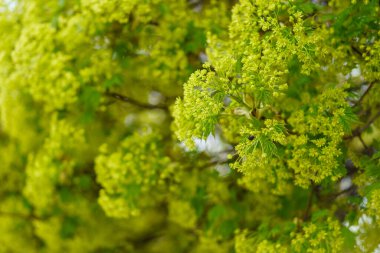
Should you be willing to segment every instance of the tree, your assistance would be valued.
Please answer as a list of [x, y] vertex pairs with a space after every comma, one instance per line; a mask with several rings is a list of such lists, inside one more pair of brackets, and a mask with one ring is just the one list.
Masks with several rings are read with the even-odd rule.
[[380, 246], [380, 146], [379, 138], [380, 116], [380, 55], [379, 2], [374, 0], [333, 0], [329, 1], [287, 0], [194, 1], [180, 0], [27, 0], [1, 0], [0, 5], [0, 113], [1, 119], [0, 144], [0, 252], [226, 252], [246, 253], [257, 252], [373, 252]]

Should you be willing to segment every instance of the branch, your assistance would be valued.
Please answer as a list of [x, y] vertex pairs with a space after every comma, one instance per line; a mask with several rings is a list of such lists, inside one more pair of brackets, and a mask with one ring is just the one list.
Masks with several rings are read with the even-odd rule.
[[169, 110], [167, 106], [165, 105], [156, 105], [143, 103], [134, 99], [114, 92], [105, 92], [107, 93], [103, 93], [107, 96], [133, 105], [141, 108], [148, 109], [160, 109], [168, 111]]
[[351, 44], [351, 48], [353, 51], [354, 52], [357, 54], [358, 54], [358, 55], [361, 59], [363, 57], [363, 53], [356, 47], [352, 45]]
[[334, 198], [336, 198], [342, 195], [343, 194], [347, 193], [351, 193], [355, 192], [357, 187], [353, 184], [348, 188], [346, 189], [336, 193], [331, 196]]
[[321, 201], [327, 202], [330, 203], [340, 196], [345, 194], [354, 195], [356, 194], [357, 186], [353, 184], [351, 186], [344, 190], [341, 190], [341, 191], [328, 194], [324, 195], [321, 196]]
[[0, 215], [3, 216], [7, 216], [15, 218], [18, 218], [26, 220], [30, 220], [39, 219], [39, 218], [32, 214], [29, 215], [20, 213], [6, 212], [0, 211]]
[[371, 82], [368, 87], [360, 98], [354, 105], [354, 106], [358, 106], [363, 100], [364, 98], [374, 86], [375, 82]]
[[361, 129], [361, 133], [365, 130], [370, 127], [370, 125], [380, 117], [380, 111], [378, 111], [376, 115], [375, 113], [375, 116], [362, 128]]
[[365, 150], [368, 150], [369, 148], [364, 141], [361, 135], [362, 134], [358, 135], [358, 137], [363, 146]]
[[[224, 161], [220, 161], [216, 160], [217, 161], [211, 161], [206, 163], [201, 166], [200, 166], [196, 169], [207, 169], [214, 166], [218, 165], [222, 165], [229, 164], [235, 161], [236, 159], [237, 154], [236, 154], [230, 159], [228, 159]], [[192, 166], [188, 168], [191, 169], [197, 166]]]
[[304, 213], [303, 220], [305, 221], [309, 219], [311, 214], [312, 205], [314, 193], [315, 193], [317, 189], [315, 185], [312, 182], [312, 187], [309, 194], [307, 205]]
[[352, 133], [352, 135], [344, 137], [344, 139], [348, 140], [361, 135], [364, 131], [370, 127], [373, 122], [377, 120], [380, 116], [380, 110], [379, 110], [372, 119], [367, 122], [364, 126], [360, 128], [361, 127], [356, 128]]

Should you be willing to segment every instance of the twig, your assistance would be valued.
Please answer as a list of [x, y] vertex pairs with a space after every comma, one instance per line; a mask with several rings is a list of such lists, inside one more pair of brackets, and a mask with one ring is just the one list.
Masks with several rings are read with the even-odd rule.
[[368, 87], [363, 94], [359, 99], [354, 105], [354, 106], [358, 106], [363, 100], [364, 98], [374, 86], [375, 82], [371, 82]]
[[347, 193], [354, 194], [357, 188], [353, 183], [350, 187], [344, 190], [337, 192], [324, 195], [321, 196], [321, 200], [324, 201], [328, 201], [328, 202], [332, 201], [342, 195]]
[[355, 46], [351, 45], [351, 49], [357, 54], [358, 54], [358, 56], [362, 58], [363, 57], [363, 53], [357, 48]]
[[366, 150], [369, 148], [366, 144], [362, 138], [361, 134], [359, 134], [358, 137], [364, 148]]
[[165, 105], [155, 105], [151, 104], [143, 103], [134, 99], [114, 92], [106, 92], [105, 95], [121, 101], [134, 105], [141, 108], [148, 109], [160, 109], [168, 111], [169, 110], [167, 106]]
[[346, 189], [339, 192], [335, 193], [332, 197], [336, 198], [343, 194], [348, 193], [352, 191], [355, 191], [356, 187], [353, 183], [349, 188]]
[[380, 110], [379, 110], [372, 119], [367, 122], [364, 126], [360, 128], [361, 127], [356, 128], [352, 133], [352, 135], [344, 137], [344, 139], [351, 139], [355, 137], [360, 136], [364, 131], [370, 127], [373, 122], [377, 120], [380, 116]]
[[29, 215], [20, 213], [6, 212], [0, 211], [0, 216], [7, 216], [11, 217], [18, 218], [26, 220], [40, 219], [39, 218], [32, 214]]
[[303, 216], [303, 220], [305, 221], [309, 219], [310, 217], [312, 207], [313, 199], [314, 194], [316, 190], [316, 186], [312, 183], [312, 187], [309, 194], [307, 205]]
[[361, 132], [362, 132], [368, 128], [369, 128], [372, 123], [379, 117], [380, 117], [380, 109], [371, 120], [362, 128], [361, 127]]

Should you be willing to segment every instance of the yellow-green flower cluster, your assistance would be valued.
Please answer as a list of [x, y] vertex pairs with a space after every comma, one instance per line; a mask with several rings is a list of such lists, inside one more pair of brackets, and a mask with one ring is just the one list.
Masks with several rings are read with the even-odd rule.
[[327, 218], [327, 220], [323, 222], [313, 222], [303, 225], [302, 232], [293, 234], [294, 238], [291, 242], [291, 245], [294, 251], [294, 252], [305, 253], [329, 253], [327, 252], [336, 253], [341, 252], [344, 240], [342, 236], [340, 224], [335, 220], [331, 218]]
[[197, 71], [189, 77], [190, 78], [184, 87], [184, 99], [177, 99], [173, 115], [175, 119], [174, 123], [176, 127], [176, 133], [179, 139], [184, 142], [190, 147], [194, 147], [193, 138], [201, 138], [205, 139], [209, 134], [214, 132], [215, 126], [218, 120], [219, 115], [223, 108], [223, 101], [224, 97], [223, 94], [218, 93], [215, 72], [207, 72], [206, 70]]
[[377, 190], [373, 190], [370, 194], [370, 196], [368, 200], [368, 213], [373, 216], [376, 217], [376, 221], [380, 226], [380, 189], [375, 189]]
[[[303, 14], [295, 9], [291, 2], [287, 3], [280, 1], [242, 1], [234, 8], [232, 21], [230, 27], [230, 32], [231, 56], [241, 64], [241, 70], [236, 72], [240, 77], [238, 83], [242, 90], [249, 94], [253, 94], [258, 103], [262, 103], [267, 104], [284, 92], [287, 88], [288, 62], [295, 57], [301, 62], [302, 73], [308, 74], [320, 68], [318, 61], [328, 52], [322, 43], [324, 36], [322, 32], [315, 33], [310, 25], [306, 25], [303, 20]], [[288, 21], [283, 18], [284, 13], [288, 13]]]
[[272, 186], [272, 191], [280, 194], [286, 192], [287, 186], [287, 180], [291, 177], [285, 166], [285, 162], [280, 159], [279, 154], [278, 145], [286, 145], [285, 128], [282, 122], [274, 120], [266, 119], [263, 127], [255, 130], [254, 124], [242, 128], [241, 135], [245, 137], [236, 147], [236, 150], [239, 155], [240, 159], [233, 165], [235, 169], [243, 173], [243, 178], [239, 181], [248, 188], [255, 192], [265, 191], [268, 186], [268, 184]]
[[[372, 45], [366, 47], [363, 45], [361, 46], [361, 50], [363, 50], [363, 57], [365, 62], [365, 66], [363, 75], [365, 75], [366, 79], [370, 81], [376, 81], [380, 80], [380, 41], [376, 40]], [[380, 33], [379, 31], [379, 35], [380, 37]]]
[[31, 154], [28, 158], [28, 163], [26, 169], [26, 184], [23, 191], [28, 200], [40, 211], [47, 211], [56, 200], [56, 187], [61, 184], [67, 183], [73, 171], [76, 161], [75, 156], [76, 158], [75, 150], [83, 145], [84, 145], [84, 134], [83, 129], [79, 129], [68, 122], [63, 120], [58, 120], [54, 117], [51, 123], [50, 135], [45, 141], [42, 148], [36, 153]]
[[94, 12], [95, 14], [100, 16], [103, 21], [108, 22], [117, 21], [123, 23], [128, 22], [129, 18], [129, 14], [130, 14], [133, 8], [135, 8], [139, 1], [137, 0], [110, 0], [112, 1], [106, 0], [85, 0], [81, 2], [83, 3], [84, 8], [88, 8]]
[[246, 230], [243, 231], [238, 233], [235, 237], [235, 247], [236, 253], [284, 253], [289, 252], [288, 248], [286, 246], [282, 245], [279, 243], [273, 242], [266, 239], [260, 239], [260, 237], [256, 237], [255, 235], [249, 235], [249, 232]]
[[347, 95], [342, 89], [328, 89], [313, 102], [302, 110], [295, 111], [289, 119], [289, 123], [296, 133], [296, 135], [289, 135], [289, 141], [292, 146], [291, 150], [287, 150], [291, 157], [287, 162], [288, 166], [296, 172], [295, 183], [303, 187], [307, 187], [311, 181], [318, 183], [330, 176], [334, 182], [342, 175], [342, 171], [339, 158], [342, 153], [340, 146], [345, 130], [345, 126], [350, 125], [354, 119], [347, 116], [349, 109], [348, 103], [344, 100]]
[[33, 97], [37, 101], [41, 101], [45, 103], [47, 110], [62, 109], [68, 104], [75, 102], [77, 98], [76, 93], [79, 87], [79, 83], [75, 76], [71, 71], [67, 70], [67, 65], [72, 57], [56, 50], [55, 36], [56, 32], [49, 24], [31, 24], [28, 26], [24, 27], [12, 53], [12, 59], [14, 63], [15, 70], [13, 75], [17, 76], [18, 80]]
[[191, 205], [191, 203], [187, 201], [173, 200], [171, 202], [170, 200], [169, 211], [169, 219], [185, 228], [192, 229], [196, 226], [197, 217], [194, 209]]
[[160, 182], [161, 174], [165, 175], [164, 171], [169, 167], [170, 162], [169, 158], [165, 156], [158, 136], [153, 133], [136, 133], [123, 140], [121, 144], [114, 153], [109, 151], [107, 145], [103, 145], [100, 150], [101, 154], [96, 159], [96, 168], [97, 179], [103, 188], [100, 192], [99, 202], [102, 207], [109, 216], [118, 217], [127, 217], [139, 215], [141, 206], [152, 206], [152, 195], [156, 195]]

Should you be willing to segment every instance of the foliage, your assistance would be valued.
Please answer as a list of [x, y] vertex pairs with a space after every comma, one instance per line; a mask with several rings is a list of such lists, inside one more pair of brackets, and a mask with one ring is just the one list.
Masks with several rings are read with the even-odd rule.
[[58, 0], [0, 0], [0, 191], [0, 252], [195, 252], [247, 253], [256, 252], [371, 252], [379, 249], [380, 217], [380, 45], [379, 2], [374, 0], [238, 0]]

